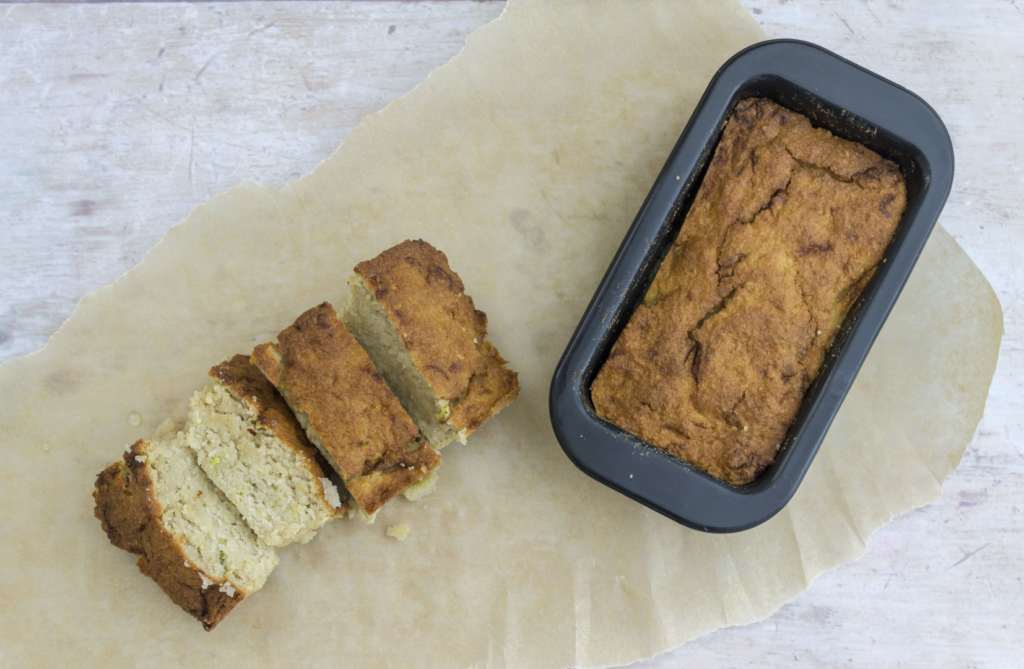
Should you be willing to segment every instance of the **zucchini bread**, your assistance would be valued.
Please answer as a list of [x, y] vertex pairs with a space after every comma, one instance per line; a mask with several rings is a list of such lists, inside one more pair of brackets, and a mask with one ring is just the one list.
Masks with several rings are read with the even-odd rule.
[[94, 491], [95, 513], [108, 537], [115, 546], [139, 555], [137, 566], [143, 574], [152, 578], [175, 603], [211, 630], [243, 599], [261, 588], [279, 560], [274, 549], [259, 542], [235, 508], [201, 471], [182, 431], [176, 431], [173, 422], [169, 421], [159, 428], [151, 441], [139, 440], [127, 450], [122, 461], [118, 461], [99, 474]]
[[389, 500], [439, 466], [441, 457], [420, 436], [417, 427], [385, 384], [368, 356], [338, 317], [333, 307], [325, 302], [304, 313], [278, 336], [278, 343], [259, 345], [250, 359], [281, 393], [310, 438], [340, 475], [350, 496], [366, 518], [372, 521], [374, 513]]
[[351, 297], [343, 317], [349, 330], [366, 350], [374, 364], [432, 446], [439, 449], [456, 439], [465, 444], [467, 436], [515, 399], [519, 391], [518, 375], [508, 368], [495, 347], [487, 340], [487, 316], [478, 310], [443, 253], [424, 241], [406, 241], [355, 267], [355, 275], [350, 279]]
[[729, 483], [739, 485], [753, 481], [771, 463], [844, 318], [872, 276], [896, 230], [906, 205], [906, 184], [896, 165], [863, 146], [812, 127], [809, 119], [763, 98], [741, 101], [728, 122], [691, 209], [640, 306], [633, 313], [591, 386], [591, 397], [597, 413], [610, 422]]
[[215, 381], [192, 396], [186, 437], [203, 470], [234, 504], [261, 541], [279, 548], [295, 541], [308, 542], [322, 525], [348, 510], [335, 487], [317, 461], [318, 453], [280, 394], [245, 355], [238, 355], [210, 369]]

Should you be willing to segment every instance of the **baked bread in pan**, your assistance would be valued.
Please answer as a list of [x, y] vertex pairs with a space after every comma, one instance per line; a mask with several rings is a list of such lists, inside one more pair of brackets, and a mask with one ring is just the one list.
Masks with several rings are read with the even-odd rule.
[[726, 126], [692, 206], [640, 306], [634, 312], [591, 385], [591, 399], [600, 417], [729, 483], [739, 485], [753, 481], [772, 461], [844, 318], [872, 276], [896, 230], [906, 205], [906, 185], [896, 165], [863, 146], [813, 127], [808, 118], [765, 99], [741, 100]]

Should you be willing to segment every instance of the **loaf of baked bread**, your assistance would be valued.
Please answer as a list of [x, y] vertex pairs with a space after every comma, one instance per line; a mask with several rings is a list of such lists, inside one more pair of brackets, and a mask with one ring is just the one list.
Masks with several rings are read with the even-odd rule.
[[846, 314], [872, 276], [899, 223], [906, 204], [906, 184], [896, 165], [861, 145], [837, 138], [804, 117], [763, 98], [740, 101], [725, 129], [691, 209], [639, 308], [635, 310], [591, 386], [591, 398], [598, 415], [732, 485], [753, 481], [772, 461]]
[[318, 461], [318, 453], [280, 394], [245, 354], [236, 356], [210, 369], [215, 381], [192, 396], [186, 433], [189, 446], [195, 451], [199, 464], [207, 475], [234, 504], [260, 540], [272, 546], [281, 547], [296, 541], [307, 543], [324, 523], [344, 513], [348, 507], [340, 498], [338, 490], [326, 476]]
[[350, 279], [351, 297], [343, 316], [346, 325], [370, 356], [374, 364], [432, 446], [438, 450], [457, 438], [464, 444], [467, 436], [515, 399], [519, 390], [517, 374], [508, 368], [495, 347], [487, 339], [487, 317], [476, 309], [459, 276], [450, 268], [445, 254], [424, 241], [405, 241], [356, 266], [354, 276]]
[[254, 349], [251, 360], [280, 391], [310, 438], [340, 475], [351, 498], [367, 520], [371, 520], [378, 509], [404, 489], [420, 480], [440, 464], [439, 454], [420, 438], [419, 430], [385, 384], [368, 356], [338, 317], [333, 307], [326, 302], [304, 313], [278, 336], [278, 343], [263, 344]]
[[211, 630], [243, 599], [261, 588], [279, 560], [274, 549], [259, 542], [235, 508], [201, 470], [183, 432], [168, 421], [157, 432], [151, 441], [139, 440], [127, 450], [122, 461], [114, 463], [98, 476], [94, 493], [95, 513], [108, 537], [115, 546], [140, 556], [137, 565], [140, 571], [154, 580], [173, 601]]

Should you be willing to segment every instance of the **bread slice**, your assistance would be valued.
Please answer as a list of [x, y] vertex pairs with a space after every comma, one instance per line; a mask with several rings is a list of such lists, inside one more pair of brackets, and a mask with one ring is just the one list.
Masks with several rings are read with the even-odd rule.
[[139, 570], [154, 580], [173, 601], [211, 630], [243, 599], [260, 589], [279, 560], [275, 550], [260, 543], [234, 507], [204, 474], [185, 438], [170, 421], [160, 428], [152, 441], [138, 440], [126, 453], [122, 461], [114, 463], [98, 476], [94, 497], [96, 503], [95, 512], [111, 542], [118, 547], [141, 556], [137, 563]]
[[280, 394], [245, 355], [237, 355], [211, 369], [210, 374], [217, 380], [192, 396], [186, 435], [202, 469], [236, 507], [260, 540], [272, 546], [281, 547], [296, 541], [307, 543], [322, 525], [348, 509], [334, 484], [327, 478], [317, 461], [318, 453]]
[[419, 430], [383, 381], [366, 353], [347, 330], [330, 304], [326, 302], [300, 315], [296, 322], [280, 333], [277, 344], [262, 344], [253, 351], [252, 361], [279, 390], [314, 443], [341, 476], [350, 496], [368, 520], [387, 501], [440, 465], [440, 455], [419, 438]]
[[450, 268], [445, 254], [424, 241], [406, 241], [355, 267], [355, 275], [350, 279], [351, 297], [343, 318], [348, 328], [365, 349], [383, 377], [433, 447], [439, 449], [456, 439], [465, 444], [466, 437], [516, 398], [519, 390], [517, 373], [508, 368], [495, 347], [487, 341], [487, 317], [476, 309], [459, 276]]

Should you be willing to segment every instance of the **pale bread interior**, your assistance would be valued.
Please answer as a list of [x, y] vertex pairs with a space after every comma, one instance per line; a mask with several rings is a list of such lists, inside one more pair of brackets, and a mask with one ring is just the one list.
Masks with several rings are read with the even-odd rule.
[[259, 538], [271, 546], [284, 546], [296, 541], [306, 544], [315, 534], [317, 529], [334, 517], [341, 502], [337, 489], [328, 479], [320, 477], [307, 458], [280, 441], [274, 433], [259, 423], [257, 411], [221, 382], [217, 381], [192, 395], [187, 439], [204, 471], [235, 505]]
[[357, 275], [350, 278], [351, 297], [342, 316], [346, 326], [370, 357], [378, 372], [431, 445], [439, 450], [457, 438], [465, 444], [465, 435], [446, 422], [450, 411], [449, 402], [435, 393], [426, 378], [415, 364], [402, 339], [402, 335], [367, 286], [364, 280]]
[[184, 431], [176, 431], [172, 422], [168, 420], [157, 432], [142, 454], [136, 454], [136, 458], [144, 458], [153, 481], [155, 499], [162, 507], [160, 521], [169, 532], [178, 539], [186, 556], [204, 575], [204, 587], [216, 586], [231, 597], [236, 589], [247, 595], [261, 588], [279, 560], [274, 549], [259, 542], [236, 509], [202, 471], [191, 448], [187, 445]]

